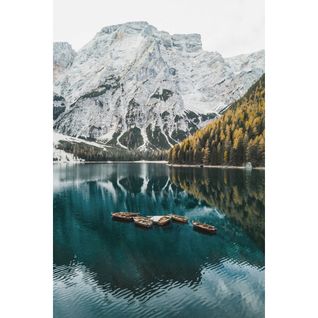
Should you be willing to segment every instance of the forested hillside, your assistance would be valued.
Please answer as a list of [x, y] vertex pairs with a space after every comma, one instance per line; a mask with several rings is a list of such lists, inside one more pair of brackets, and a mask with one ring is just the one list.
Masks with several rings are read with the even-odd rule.
[[184, 164], [227, 165], [241, 166], [247, 162], [251, 162], [253, 166], [265, 166], [265, 75], [263, 75], [248, 91], [244, 96], [228, 108], [221, 117], [215, 120], [180, 143], [171, 148], [168, 155], [169, 163]]

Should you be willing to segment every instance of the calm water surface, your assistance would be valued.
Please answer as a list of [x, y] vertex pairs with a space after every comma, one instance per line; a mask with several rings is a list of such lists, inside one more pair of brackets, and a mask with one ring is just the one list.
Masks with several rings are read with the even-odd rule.
[[[259, 318], [264, 317], [264, 171], [227, 170], [206, 168], [170, 168], [163, 164], [120, 164], [54, 165], [54, 318], [125, 317], [184, 317]], [[147, 230], [135, 227], [133, 223], [114, 222], [111, 218], [112, 211], [137, 211], [147, 215], [156, 215], [174, 212], [186, 216], [191, 220], [198, 220], [213, 224], [218, 228], [218, 234], [213, 237], [193, 231], [191, 226], [173, 223], [166, 227]]]

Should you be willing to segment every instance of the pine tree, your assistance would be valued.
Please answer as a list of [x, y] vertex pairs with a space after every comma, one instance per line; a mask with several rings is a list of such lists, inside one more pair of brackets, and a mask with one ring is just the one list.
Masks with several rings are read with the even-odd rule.
[[210, 149], [209, 142], [207, 139], [204, 150], [203, 151], [203, 164], [208, 165], [210, 162]]

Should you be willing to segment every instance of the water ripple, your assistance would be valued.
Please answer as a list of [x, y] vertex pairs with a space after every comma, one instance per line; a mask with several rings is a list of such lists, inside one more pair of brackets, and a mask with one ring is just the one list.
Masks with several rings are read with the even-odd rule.
[[[71, 317], [64, 314], [65, 310], [73, 313], [73, 317], [105, 317], [103, 316], [120, 317], [127, 315], [131, 317], [186, 317], [191, 316], [184, 312], [185, 307], [190, 312], [200, 309], [205, 308], [205, 312], [213, 312], [213, 308], [223, 308], [223, 317], [230, 317], [235, 313], [224, 304], [230, 302], [240, 308], [241, 314], [246, 313], [246, 307], [249, 306], [249, 313], [253, 309], [255, 313], [263, 306], [263, 299], [255, 294], [254, 285], [264, 286], [264, 278], [263, 271], [245, 262], [238, 263], [228, 259], [222, 259], [222, 263], [216, 264], [205, 263], [201, 270], [201, 280], [196, 284], [190, 280], [179, 281], [159, 279], [148, 284], [144, 281], [142, 286], [135, 289], [112, 288], [111, 284], [100, 285], [96, 279], [96, 275], [82, 264], [73, 262], [68, 265], [54, 266], [54, 304], [55, 317]], [[201, 293], [197, 293], [199, 287]]]

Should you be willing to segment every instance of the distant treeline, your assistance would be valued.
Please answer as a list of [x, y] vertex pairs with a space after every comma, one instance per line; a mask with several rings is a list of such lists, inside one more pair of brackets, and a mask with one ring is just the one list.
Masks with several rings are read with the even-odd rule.
[[168, 159], [169, 163], [186, 164], [226, 165], [231, 165], [240, 166], [250, 161], [253, 166], [265, 166], [265, 75], [263, 75], [248, 91], [243, 97], [229, 107], [220, 118], [214, 120], [209, 124], [169, 150]]
[[84, 143], [74, 143], [61, 140], [57, 146], [57, 148], [65, 151], [65, 152], [73, 154], [76, 158], [80, 159], [84, 159], [86, 161], [126, 161], [149, 160], [167, 160], [167, 151], [145, 151], [129, 150], [113, 147], [102, 148]]

